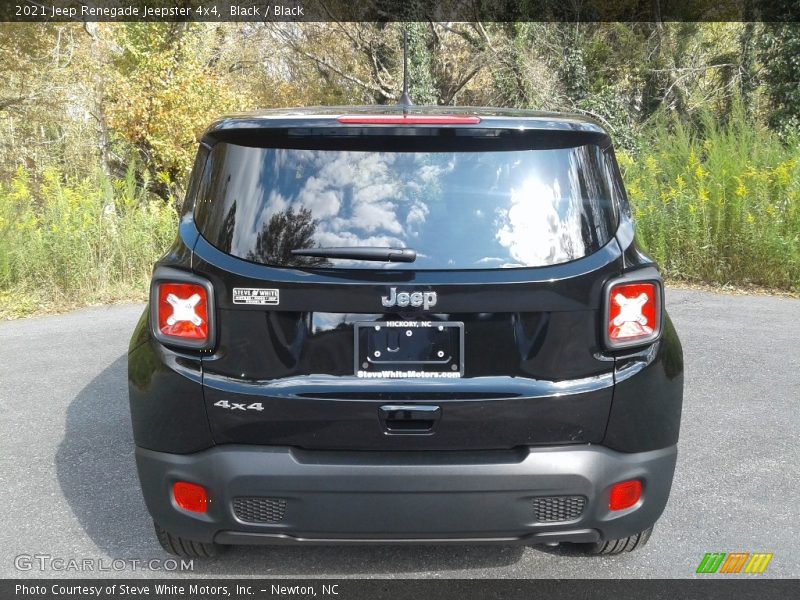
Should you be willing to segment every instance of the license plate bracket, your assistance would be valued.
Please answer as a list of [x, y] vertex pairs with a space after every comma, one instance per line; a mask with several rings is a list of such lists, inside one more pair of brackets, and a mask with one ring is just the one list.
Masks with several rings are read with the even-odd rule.
[[464, 322], [407, 320], [409, 321], [378, 321], [354, 323], [355, 376], [373, 378], [463, 377]]

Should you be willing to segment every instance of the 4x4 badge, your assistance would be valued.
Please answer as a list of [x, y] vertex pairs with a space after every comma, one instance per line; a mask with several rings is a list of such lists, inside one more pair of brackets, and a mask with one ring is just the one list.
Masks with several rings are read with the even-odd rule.
[[402, 292], [398, 293], [395, 287], [391, 287], [388, 296], [382, 296], [381, 300], [383, 307], [391, 307], [395, 306], [402, 307], [422, 307], [426, 310], [436, 305], [437, 301], [437, 292]]

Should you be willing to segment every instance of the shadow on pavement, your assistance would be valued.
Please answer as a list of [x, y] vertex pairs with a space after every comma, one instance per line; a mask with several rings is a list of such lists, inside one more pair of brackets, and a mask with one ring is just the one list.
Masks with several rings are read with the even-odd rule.
[[[126, 356], [122, 355], [78, 393], [68, 408], [64, 436], [56, 455], [56, 470], [63, 494], [84, 530], [103, 555], [111, 559], [148, 559], [166, 557], [156, 540], [140, 491], [136, 472], [127, 394]], [[510, 566], [521, 559], [524, 548], [516, 546], [326, 546], [297, 548], [275, 547], [234, 547], [214, 561], [194, 560], [194, 574], [275, 576], [280, 575], [354, 575], [449, 571], [461, 571]], [[154, 576], [169, 575], [162, 571]]]
[[83, 528], [102, 553], [114, 558], [142, 558], [150, 555], [158, 556], [159, 547], [150, 540], [151, 532], [150, 520], [139, 491], [134, 459], [132, 431], [127, 400], [127, 363], [125, 354], [117, 359], [79, 392], [67, 409], [64, 437], [56, 454], [56, 471], [63, 494]]

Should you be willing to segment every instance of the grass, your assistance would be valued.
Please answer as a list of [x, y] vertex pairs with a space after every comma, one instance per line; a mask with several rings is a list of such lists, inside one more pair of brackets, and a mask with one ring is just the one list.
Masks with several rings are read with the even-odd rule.
[[723, 127], [708, 118], [694, 131], [678, 125], [668, 132], [664, 127], [656, 130], [642, 147], [647, 149], [637, 157], [620, 155], [620, 163], [635, 218], [639, 243], [660, 265], [669, 279], [742, 287], [756, 286], [792, 292], [800, 290], [800, 139], [787, 143], [770, 131], [739, 117]]
[[137, 185], [133, 168], [122, 180], [110, 180], [99, 174], [78, 180], [67, 179], [55, 170], [47, 170], [35, 185], [26, 171], [20, 169], [8, 184], [0, 186], [0, 319], [46, 312], [56, 312], [82, 305], [143, 300], [154, 261], [165, 252], [174, 239], [177, 217], [174, 206], [148, 194], [145, 186]]

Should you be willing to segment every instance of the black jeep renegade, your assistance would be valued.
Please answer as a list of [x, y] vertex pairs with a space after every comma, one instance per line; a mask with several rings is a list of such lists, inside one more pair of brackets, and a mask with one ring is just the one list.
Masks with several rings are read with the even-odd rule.
[[608, 133], [596, 123], [578, 116], [517, 111], [413, 107], [374, 107], [257, 112], [221, 118], [203, 134], [174, 244], [154, 269], [149, 304], [132, 338], [129, 353], [130, 402], [140, 483], [160, 541], [169, 553], [208, 557], [227, 544], [272, 544], [442, 542], [577, 543], [593, 553], [627, 552], [644, 544], [667, 502], [675, 465], [683, 386], [682, 348], [665, 310], [662, 280], [654, 263], [637, 248], [628, 205]]

